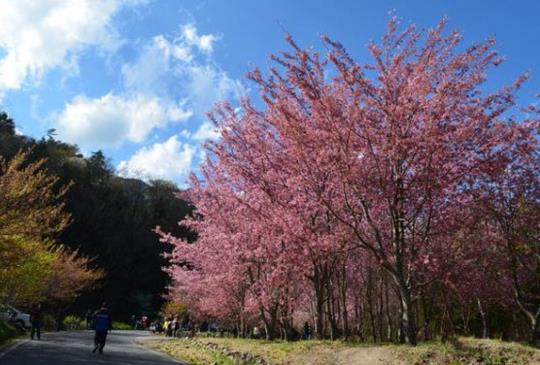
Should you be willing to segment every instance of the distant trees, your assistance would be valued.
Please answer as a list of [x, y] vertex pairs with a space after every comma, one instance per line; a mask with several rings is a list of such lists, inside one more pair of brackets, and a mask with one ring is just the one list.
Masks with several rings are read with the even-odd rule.
[[515, 83], [488, 95], [482, 90], [488, 68], [501, 62], [490, 40], [461, 49], [459, 32], [445, 34], [443, 21], [424, 35], [411, 26], [399, 33], [395, 19], [390, 20], [382, 45], [369, 45], [374, 62], [366, 65], [355, 62], [340, 43], [324, 38], [327, 56], [302, 49], [288, 37], [293, 52], [271, 57], [276, 63], [265, 77], [257, 68], [248, 75], [260, 90], [263, 109], [244, 99], [240, 114], [227, 104], [218, 107], [212, 117], [221, 131], [221, 140], [208, 144], [208, 158], [202, 169], [203, 179], [193, 177], [186, 195], [197, 209], [195, 217], [180, 222], [198, 233], [197, 243], [191, 244], [161, 231], [162, 239], [174, 245], [169, 272], [174, 282], [172, 294], [186, 298], [193, 312], [246, 326], [246, 319], [263, 322], [268, 337], [293, 337], [301, 319], [312, 322], [319, 337], [371, 336], [375, 340], [399, 340], [414, 345], [419, 335], [426, 339], [438, 334], [444, 338], [456, 332], [468, 333], [481, 320], [488, 326], [483, 301], [521, 309], [530, 320], [534, 340], [539, 326], [536, 248], [539, 236], [538, 143], [539, 122], [534, 110], [519, 122], [507, 116], [514, 106], [514, 95], [526, 77], [519, 77]]
[[0, 112], [0, 155], [7, 159], [12, 157], [26, 145], [27, 141], [24, 137], [16, 135], [15, 123], [14, 123], [13, 119], [9, 117], [7, 113], [3, 112]]
[[[83, 315], [90, 308], [96, 308], [106, 299], [115, 318], [127, 320], [133, 313], [139, 315], [157, 313], [164, 301], [163, 294], [169, 280], [167, 274], [162, 271], [167, 262], [162, 256], [163, 247], [152, 230], [158, 224], [179, 236], [187, 237], [193, 234], [177, 225], [178, 215], [188, 215], [193, 208], [182, 200], [171, 198], [180, 190], [173, 183], [162, 181], [145, 182], [135, 179], [126, 179], [116, 176], [114, 169], [103, 152], [98, 151], [85, 158], [75, 146], [56, 140], [52, 134], [38, 141], [15, 133], [15, 122], [5, 113], [0, 113], [0, 154], [5, 165], [20, 163], [17, 183], [11, 183], [10, 188], [20, 195], [24, 192], [19, 188], [32, 183], [37, 176], [50, 183], [51, 198], [48, 204], [34, 196], [22, 197], [18, 204], [26, 202], [25, 211], [15, 216], [12, 210], [3, 204], [0, 211], [10, 212], [14, 232], [31, 229], [33, 223], [29, 221], [29, 214], [60, 224], [59, 229], [50, 232], [56, 242], [61, 242], [63, 246], [48, 247], [49, 238], [34, 243], [38, 247], [43, 248], [47, 257], [60, 256], [65, 262], [58, 268], [58, 261], [53, 260], [46, 266], [44, 257], [35, 257], [35, 266], [28, 253], [16, 252], [12, 244], [1, 251], [12, 269], [16, 267], [28, 273], [36, 273], [28, 278], [44, 278], [39, 283], [40, 289], [32, 288], [33, 296], [48, 296], [56, 315], [60, 319], [68, 311]], [[23, 277], [11, 270], [8, 281], [4, 265], [0, 263], [0, 285], [11, 285], [14, 289], [21, 290]], [[67, 221], [53, 220], [54, 215], [45, 209], [59, 208]], [[94, 272], [99, 278], [106, 273], [106, 277], [98, 281], [98, 285], [90, 284]], [[54, 266], [55, 278], [47, 282], [45, 272], [50, 272]], [[18, 259], [26, 258], [27, 266], [16, 266]], [[16, 155], [21, 149], [25, 151], [25, 158]], [[0, 200], [12, 193], [0, 192]], [[30, 210], [38, 208], [40, 213], [34, 213]], [[74, 292], [78, 296], [72, 304]], [[73, 271], [76, 266], [82, 270]], [[53, 280], [60, 280], [55, 286]], [[29, 166], [34, 170], [25, 170]], [[80, 290], [85, 285], [87, 290]]]
[[161, 270], [167, 261], [161, 256], [163, 249], [152, 230], [157, 224], [161, 225], [183, 237], [187, 235], [187, 230], [177, 226], [177, 215], [189, 214], [191, 207], [185, 202], [173, 197], [179, 190], [174, 184], [161, 181], [144, 182], [136, 179], [126, 179], [116, 176], [113, 168], [103, 153], [99, 151], [86, 158], [80, 157], [65, 148], [60, 141], [40, 141], [35, 152], [57, 157], [49, 161], [50, 168], [65, 182], [72, 181], [72, 186], [66, 197], [66, 210], [71, 213], [73, 222], [61, 235], [61, 239], [70, 247], [90, 257], [95, 257], [94, 263], [106, 271], [108, 277], [97, 290], [86, 293], [77, 301], [73, 309], [83, 313], [89, 308], [96, 308], [106, 299], [114, 316], [127, 320], [133, 314], [139, 315], [157, 313], [163, 302], [163, 295], [168, 284], [168, 276]]

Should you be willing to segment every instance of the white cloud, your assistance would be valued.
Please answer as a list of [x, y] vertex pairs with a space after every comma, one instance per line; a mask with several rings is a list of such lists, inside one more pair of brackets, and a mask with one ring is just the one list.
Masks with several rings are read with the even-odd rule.
[[89, 46], [95, 46], [102, 50], [114, 50], [122, 42], [112, 23], [113, 16], [128, 2], [119, 0], [105, 0], [101, 1], [89, 0], [4, 0], [1, 5], [0, 18], [0, 47], [5, 53], [0, 59], [0, 89], [2, 93], [10, 89], [19, 89], [26, 81], [38, 81], [44, 73], [56, 67], [64, 67], [72, 72], [78, 70], [76, 58], [77, 52]]
[[[161, 35], [153, 38], [152, 41], [142, 47], [137, 58], [132, 62], [123, 65], [121, 71], [123, 86], [126, 92], [148, 94], [167, 93], [167, 89], [166, 85], [172, 71], [171, 66], [171, 57], [181, 53], [180, 46], [174, 46]], [[181, 57], [187, 60], [191, 58], [191, 54], [189, 50], [185, 50]]]
[[191, 138], [192, 135], [191, 132], [186, 129], [185, 129], [181, 131], [180, 131], [179, 135], [185, 138]]
[[213, 123], [209, 122], [206, 122], [202, 123], [198, 130], [191, 136], [190, 137], [195, 140], [200, 141], [210, 140], [214, 139], [214, 140], [219, 138], [220, 137], [220, 133], [219, 131]]
[[[180, 27], [180, 33], [174, 37], [159, 35], [145, 42], [139, 40], [133, 44], [137, 56], [121, 67], [119, 89], [93, 99], [80, 94], [66, 104], [62, 111], [52, 115], [53, 124], [62, 140], [77, 144], [85, 151], [118, 147], [127, 142], [148, 145], [138, 150], [132, 157], [120, 162], [117, 166], [120, 175], [130, 177], [171, 179], [178, 182], [203, 155], [200, 146], [204, 140], [219, 138], [219, 133], [210, 122], [204, 122], [206, 114], [218, 101], [236, 99], [245, 93], [242, 83], [229, 77], [211, 58], [214, 44], [220, 37], [212, 34], [200, 34], [194, 25], [190, 24]], [[193, 125], [178, 128], [175, 135], [162, 143], [155, 143], [157, 138], [163, 138], [163, 130], [174, 122], [189, 120]], [[179, 137], [190, 139], [193, 145], [179, 143]]]
[[188, 24], [182, 27], [180, 42], [186, 43], [188, 45], [197, 47], [199, 51], [209, 54], [213, 52], [213, 45], [215, 41], [220, 37], [212, 34], [207, 34], [199, 36], [196, 27], [192, 24]]
[[125, 91], [143, 93], [180, 94], [182, 98], [186, 100], [196, 115], [202, 116], [213, 107], [214, 103], [220, 100], [230, 98], [237, 98], [245, 93], [243, 85], [238, 81], [232, 79], [216, 65], [207, 59], [200, 61], [198, 55], [212, 53], [213, 43], [219, 37], [211, 34], [198, 35], [197, 30], [191, 23], [182, 27], [181, 35], [171, 39], [161, 35], [155, 37], [147, 45], [143, 46], [138, 56], [133, 62], [123, 65], [122, 70], [122, 78]]
[[[142, 46], [138, 56], [133, 62], [123, 65], [122, 70], [122, 79], [126, 90], [146, 93], [150, 92], [155, 93], [167, 90], [166, 83], [172, 78], [176, 82], [178, 77], [188, 75], [190, 69], [199, 65], [195, 60], [197, 54], [202, 53], [207, 55], [211, 53], [213, 49], [213, 44], [219, 37], [212, 34], [204, 34], [199, 36], [197, 30], [193, 24], [182, 26], [180, 36], [169, 39], [163, 35], [159, 35], [152, 38], [150, 42]], [[216, 67], [212, 65], [212, 71]]]
[[185, 177], [189, 173], [196, 150], [192, 145], [181, 143], [175, 134], [166, 141], [162, 143], [155, 143], [150, 148], [144, 147], [138, 151], [127, 161], [121, 161], [118, 166], [118, 172], [121, 176], [141, 178], [146, 180], [159, 178], [160, 179], [176, 180], [177, 181]]
[[212, 109], [215, 103], [222, 100], [231, 99], [236, 99], [245, 93], [245, 89], [240, 81], [230, 78], [227, 73], [213, 65], [209, 64], [203, 65], [196, 64], [178, 68], [178, 72], [184, 73], [186, 88], [189, 92], [190, 106], [194, 113], [203, 116]]
[[184, 110], [180, 105], [158, 98], [139, 95], [127, 97], [110, 93], [100, 98], [90, 99], [82, 95], [76, 97], [66, 105], [64, 109], [56, 118], [56, 128], [62, 140], [81, 145], [86, 150], [102, 148], [108, 146], [117, 146], [126, 141], [139, 143], [144, 141], [148, 134], [155, 128], [162, 128], [172, 121], [177, 122], [182, 121], [190, 117], [191, 113]]
[[[121, 69], [121, 92], [112, 92], [100, 97], [92, 99], [79, 95], [66, 104], [63, 111], [53, 116], [55, 127], [58, 131], [61, 139], [78, 144], [85, 150], [119, 146], [126, 142], [142, 143], [151, 132], [166, 127], [170, 121], [185, 120], [192, 116], [197, 124], [205, 118], [205, 113], [209, 111], [218, 100], [236, 98], [244, 92], [242, 84], [238, 81], [232, 79], [222, 70], [208, 60], [200, 61], [197, 56], [202, 52], [211, 52], [213, 41], [219, 37], [210, 34], [198, 35], [197, 30], [193, 25], [185, 25], [179, 36], [171, 39], [160, 34], [141, 46], [138, 54], [132, 62], [124, 64]], [[217, 136], [208, 123], [203, 123], [193, 137], [197, 142]]]

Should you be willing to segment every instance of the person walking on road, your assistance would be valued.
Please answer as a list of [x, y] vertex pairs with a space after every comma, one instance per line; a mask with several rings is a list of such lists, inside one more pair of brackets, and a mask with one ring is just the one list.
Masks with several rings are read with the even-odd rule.
[[32, 340], [34, 339], [35, 335], [37, 335], [37, 339], [40, 340], [41, 334], [41, 328], [43, 319], [42, 310], [42, 303], [38, 303], [34, 305], [33, 304], [30, 314], [31, 329], [30, 336]]
[[95, 346], [92, 352], [96, 352], [98, 349], [100, 354], [103, 354], [103, 350], [106, 342], [108, 331], [112, 329], [112, 320], [107, 307], [107, 303], [103, 303], [101, 309], [97, 311], [94, 315], [93, 320], [93, 324], [95, 332], [94, 343]]

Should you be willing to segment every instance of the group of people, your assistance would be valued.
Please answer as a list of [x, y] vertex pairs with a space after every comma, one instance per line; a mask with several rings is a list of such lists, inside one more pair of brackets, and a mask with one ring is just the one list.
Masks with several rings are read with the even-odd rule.
[[[191, 332], [194, 328], [192, 323], [188, 315], [181, 320], [179, 316], [174, 317], [166, 317], [162, 325], [160, 325], [160, 321], [156, 321], [158, 322], [156, 326], [156, 332], [160, 333], [162, 332], [168, 337], [179, 337], [181, 332]], [[157, 326], [160, 326], [159, 330]]]
[[[143, 317], [138, 321], [134, 315], [131, 319], [133, 329], [145, 329], [150, 328], [154, 332], [159, 333], [163, 333], [168, 337], [179, 337], [182, 332], [189, 332], [193, 334], [195, 328], [189, 316], [186, 316], [182, 319], [178, 316], [165, 317], [164, 319], [158, 319], [150, 324], [147, 316]], [[112, 319], [106, 303], [103, 303], [100, 309], [94, 312], [88, 310], [86, 317], [86, 321], [87, 329], [91, 329], [95, 331], [94, 338], [94, 348], [92, 352], [98, 351], [102, 355], [106, 343], [108, 331], [112, 329]], [[40, 302], [32, 307], [30, 312], [31, 330], [30, 335], [32, 340], [37, 336], [38, 341], [41, 337], [41, 328], [43, 319], [42, 306]], [[311, 327], [308, 322], [304, 323], [302, 338], [305, 340], [311, 339]], [[249, 337], [258, 338], [263, 338], [265, 334], [263, 328], [255, 327]], [[205, 330], [208, 330], [208, 325], [205, 321], [206, 326]]]
[[144, 330], [148, 329], [151, 325], [150, 321], [148, 317], [149, 316], [143, 316], [138, 319], [135, 315], [132, 315], [130, 319], [130, 325], [132, 329], [137, 330]]

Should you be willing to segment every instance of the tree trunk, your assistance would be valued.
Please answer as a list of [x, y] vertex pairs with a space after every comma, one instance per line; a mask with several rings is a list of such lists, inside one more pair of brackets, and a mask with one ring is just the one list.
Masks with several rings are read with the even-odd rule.
[[349, 336], [349, 324], [348, 315], [349, 317], [347, 306], [347, 278], [346, 267], [345, 262], [342, 267], [342, 277], [343, 281], [342, 288], [342, 310], [343, 330], [343, 334], [346, 340]]
[[277, 336], [278, 333], [277, 328], [277, 321], [275, 317], [276, 316], [271, 316], [270, 320], [265, 321], [264, 324], [265, 324], [266, 338], [268, 340], [274, 340]]
[[380, 277], [380, 279], [378, 282], [377, 288], [378, 298], [377, 311], [379, 331], [379, 335], [381, 340], [381, 342], [387, 340], [384, 329], [384, 315], [383, 282], [383, 278], [382, 273], [379, 273]]
[[400, 308], [399, 314], [399, 318], [398, 325], [399, 325], [398, 330], [399, 343], [401, 344], [405, 344], [405, 331], [403, 325], [402, 317], [401, 313], [403, 312], [403, 304], [400, 298], [399, 302]]
[[432, 320], [432, 305], [428, 305], [425, 294], [421, 296], [422, 300], [422, 307], [424, 319], [424, 340], [430, 340], [431, 338], [430, 327]]
[[394, 341], [394, 331], [392, 317], [390, 311], [389, 293], [388, 286], [388, 277], [385, 277], [384, 283], [385, 299], [386, 316], [387, 320], [387, 332], [388, 330], [387, 336], [390, 341]]
[[354, 321], [356, 330], [355, 334], [359, 337], [360, 341], [364, 341], [363, 330], [363, 312], [362, 308], [360, 304], [360, 300], [358, 294], [355, 294], [354, 313], [355, 318]]
[[375, 342], [377, 342], [377, 329], [375, 321], [375, 319], [373, 311], [373, 306], [372, 299], [373, 301], [372, 289], [372, 285], [373, 285], [371, 276], [371, 272], [372, 271], [368, 272], [368, 280], [366, 288], [366, 298], [368, 306], [368, 312], [371, 324], [372, 335], [374, 343]]
[[277, 332], [277, 323], [278, 325], [277, 317], [277, 313], [278, 307], [271, 308], [268, 312], [270, 319], [266, 315], [266, 311], [260, 303], [259, 305], [259, 310], [260, 318], [264, 324], [266, 335], [266, 340], [272, 340], [276, 338]]
[[324, 283], [323, 276], [320, 269], [318, 265], [314, 265], [314, 272], [313, 281], [316, 298], [316, 316], [315, 327], [316, 335], [318, 339], [324, 339], [324, 291]]
[[337, 333], [337, 325], [335, 317], [334, 300], [334, 294], [332, 290], [332, 284], [330, 279], [328, 279], [327, 282], [326, 292], [328, 297], [326, 302], [327, 306], [327, 317], [329, 321], [330, 335], [330, 340], [335, 340]]
[[535, 314], [531, 319], [531, 332], [529, 342], [533, 345], [535, 345], [538, 341], [540, 337], [540, 305]]
[[487, 318], [482, 306], [481, 302], [479, 298], [477, 298], [477, 304], [482, 321], [482, 338], [488, 338], [488, 331], [487, 322]]
[[410, 344], [408, 345], [416, 346], [417, 342], [416, 335], [416, 326], [414, 310], [411, 298], [410, 290], [403, 280], [398, 278], [399, 282], [398, 281], [401, 304], [401, 317], [402, 327], [405, 343]]

